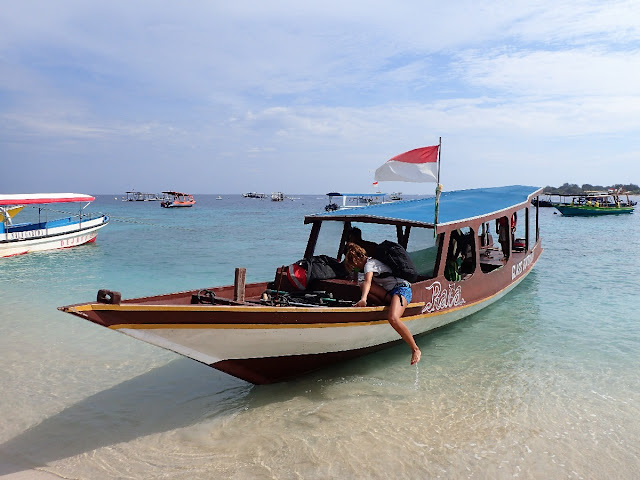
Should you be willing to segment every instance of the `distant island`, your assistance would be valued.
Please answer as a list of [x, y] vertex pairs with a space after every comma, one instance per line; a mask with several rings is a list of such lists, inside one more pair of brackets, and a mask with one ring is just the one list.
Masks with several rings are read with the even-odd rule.
[[640, 186], [633, 184], [626, 184], [628, 185], [618, 184], [607, 186], [584, 184], [582, 186], [566, 183], [559, 187], [546, 186], [543, 193], [553, 195], [580, 195], [589, 192], [606, 192], [612, 189], [616, 190], [620, 189], [626, 193], [636, 195], [640, 195]]

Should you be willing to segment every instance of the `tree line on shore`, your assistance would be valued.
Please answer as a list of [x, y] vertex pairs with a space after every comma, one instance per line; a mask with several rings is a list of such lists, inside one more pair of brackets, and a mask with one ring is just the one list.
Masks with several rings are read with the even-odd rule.
[[584, 184], [580, 186], [576, 184], [565, 183], [559, 187], [547, 186], [543, 189], [545, 194], [563, 195], [580, 195], [589, 192], [606, 192], [613, 189], [636, 195], [640, 194], [640, 186], [633, 184], [618, 184], [607, 186]]

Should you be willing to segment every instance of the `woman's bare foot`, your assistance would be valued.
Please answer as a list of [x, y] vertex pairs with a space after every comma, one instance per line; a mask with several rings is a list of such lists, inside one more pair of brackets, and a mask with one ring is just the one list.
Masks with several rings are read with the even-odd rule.
[[417, 350], [413, 351], [411, 361], [411, 365], [417, 364], [420, 361], [421, 357], [421, 352], [418, 348]]

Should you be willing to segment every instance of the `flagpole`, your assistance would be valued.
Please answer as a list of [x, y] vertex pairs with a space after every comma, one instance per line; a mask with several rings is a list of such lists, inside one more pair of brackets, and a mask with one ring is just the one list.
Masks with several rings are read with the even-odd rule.
[[437, 182], [439, 185], [440, 181], [440, 170], [441, 142], [441, 137], [439, 137], [438, 159], [437, 174]]
[[439, 203], [440, 195], [442, 190], [442, 186], [440, 183], [440, 164], [441, 156], [440, 158], [441, 152], [441, 137], [439, 137], [438, 157], [437, 166], [437, 177], [435, 203], [434, 228], [434, 239], [437, 235], [437, 228], [439, 208]]

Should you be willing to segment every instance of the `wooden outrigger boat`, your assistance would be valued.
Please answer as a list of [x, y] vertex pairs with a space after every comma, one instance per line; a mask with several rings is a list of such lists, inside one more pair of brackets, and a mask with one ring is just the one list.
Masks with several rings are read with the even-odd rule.
[[[587, 216], [614, 215], [628, 213], [633, 213], [635, 204], [625, 192], [614, 191], [612, 192], [587, 192], [581, 195], [559, 195], [561, 201], [557, 202], [552, 202], [552, 206], [558, 210], [564, 216]], [[571, 197], [570, 201], [563, 199]], [[626, 200], [622, 197], [626, 194]]]
[[196, 203], [192, 195], [180, 192], [172, 191], [164, 191], [165, 199], [161, 203], [161, 207], [167, 208], [184, 207], [192, 207]]
[[[377, 305], [356, 308], [352, 306], [361, 296], [357, 278], [337, 278], [309, 279], [306, 290], [297, 292], [289, 285], [284, 267], [277, 269], [274, 281], [244, 284], [245, 269], [236, 269], [236, 279], [233, 285], [132, 299], [122, 299], [119, 292], [99, 290], [97, 301], [60, 307], [63, 311], [185, 356], [252, 383], [263, 384], [285, 380], [336, 362], [379, 350], [402, 341], [386, 320], [388, 307]], [[341, 261], [350, 230], [357, 226], [371, 240], [391, 239], [404, 246], [414, 261], [419, 274], [418, 280], [411, 284], [414, 299], [406, 308], [402, 320], [414, 335], [419, 335], [451, 323], [476, 312], [505, 296], [527, 276], [542, 252], [538, 223], [538, 211], [530, 202], [543, 190], [536, 187], [513, 186], [446, 192], [439, 199], [438, 222], [434, 233], [435, 198], [404, 201], [309, 215], [304, 220], [311, 228], [304, 259], [327, 257]], [[517, 218], [523, 238], [507, 239], [504, 251], [493, 244], [490, 233], [492, 223]], [[465, 259], [460, 263], [460, 251]]]
[[[384, 203], [387, 196], [387, 194], [378, 192], [374, 193], [348, 193], [330, 192], [326, 194], [329, 202], [325, 207], [325, 211], [329, 211], [342, 210], [356, 208], [361, 208], [372, 205]], [[335, 200], [339, 198], [342, 200]]]
[[148, 193], [136, 191], [126, 191], [126, 197], [121, 198], [124, 201], [132, 202], [134, 201], [138, 202], [155, 201], [162, 201], [164, 196], [154, 193]]
[[[99, 230], [109, 223], [109, 217], [105, 215], [93, 215], [82, 212], [96, 198], [90, 195], [71, 193], [48, 193], [46, 194], [10, 194], [0, 195], [0, 257], [6, 257], [25, 254], [30, 252], [50, 250], [73, 247], [95, 241]], [[49, 211], [41, 206], [56, 203], [79, 203], [84, 204], [78, 215], [64, 218], [48, 219]], [[13, 218], [27, 206], [38, 207], [38, 220], [16, 224]]]

